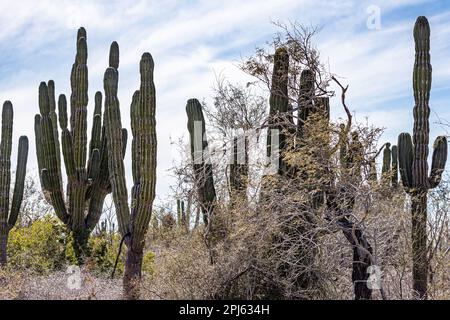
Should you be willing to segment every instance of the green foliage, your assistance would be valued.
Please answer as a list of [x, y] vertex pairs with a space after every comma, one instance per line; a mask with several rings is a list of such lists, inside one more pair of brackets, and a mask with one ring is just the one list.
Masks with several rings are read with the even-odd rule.
[[[68, 265], [72, 265], [77, 263], [77, 259], [73, 247], [73, 237], [67, 230], [64, 224], [55, 217], [48, 215], [41, 219], [37, 220], [27, 227], [11, 229], [8, 245], [9, 265], [16, 270], [25, 270], [41, 274], [45, 274], [57, 270], [62, 270]], [[90, 238], [88, 244], [90, 256], [86, 262], [86, 266], [90, 271], [100, 275], [108, 275], [112, 272], [121, 239], [119, 234], [108, 234], [102, 231], [100, 234], [94, 235]], [[152, 275], [154, 268], [154, 254], [151, 252], [144, 254], [142, 270], [145, 274]], [[121, 274], [124, 270], [125, 254], [125, 250], [123, 250], [119, 260], [116, 273]]]
[[42, 219], [36, 221], [28, 227], [19, 228], [15, 228], [11, 230], [8, 243], [8, 247], [9, 265], [15, 269], [25, 270], [40, 273], [44, 273], [59, 269], [66, 263], [66, 245], [69, 240], [65, 226], [55, 218], [50, 216], [46, 216]]

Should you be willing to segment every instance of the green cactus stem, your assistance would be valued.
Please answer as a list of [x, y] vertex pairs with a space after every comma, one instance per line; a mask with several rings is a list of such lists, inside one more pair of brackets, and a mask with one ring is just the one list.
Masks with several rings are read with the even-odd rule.
[[[289, 122], [289, 110], [290, 112], [288, 93], [288, 82], [289, 56], [285, 48], [278, 48], [275, 53], [274, 58], [274, 63], [272, 75], [271, 88], [269, 102], [270, 109], [269, 112], [268, 126], [267, 143], [267, 157], [273, 161], [272, 165], [275, 165], [279, 174], [285, 174], [287, 171], [287, 165], [282, 159], [282, 155], [286, 148], [286, 129], [288, 129], [287, 123]], [[278, 145], [275, 145], [276, 141], [272, 141], [273, 135], [278, 135]]]
[[248, 182], [248, 140], [245, 136], [243, 137], [238, 137], [234, 138], [231, 150], [231, 156], [229, 167], [229, 177], [230, 197], [230, 201], [232, 205], [239, 203], [240, 201], [245, 202]]
[[118, 84], [118, 73], [115, 62], [118, 58], [118, 47], [114, 42], [115, 51], [110, 57], [110, 66], [106, 71], [104, 77], [105, 101], [105, 120], [110, 177], [114, 202], [120, 231], [124, 237], [128, 249], [125, 264], [125, 269], [123, 281], [125, 299], [137, 299], [139, 295], [139, 282], [145, 241], [145, 237], [152, 214], [152, 207], [155, 196], [156, 176], [156, 164], [157, 146], [155, 113], [156, 109], [156, 96], [153, 78], [154, 64], [152, 56], [148, 53], [143, 54], [140, 63], [141, 82], [139, 91], [133, 96], [131, 107], [131, 124], [133, 137], [132, 146], [132, 160], [133, 186], [131, 192], [131, 209], [128, 203], [128, 192], [126, 187], [125, 170], [123, 159], [123, 132], [121, 121], [119, 101], [117, 96]]
[[428, 270], [429, 266], [427, 252], [427, 196], [428, 190], [437, 186], [440, 182], [447, 158], [447, 140], [445, 136], [440, 136], [435, 141], [430, 175], [428, 171], [429, 117], [430, 111], [429, 104], [432, 76], [432, 70], [430, 62], [430, 29], [428, 20], [422, 16], [417, 18], [413, 32], [415, 44], [415, 60], [413, 74], [413, 88], [415, 104], [413, 111], [414, 119], [413, 138], [407, 133], [400, 134], [398, 140], [398, 157], [399, 169], [403, 186], [406, 192], [411, 196], [412, 230], [413, 276], [413, 289], [418, 299], [427, 299]]
[[203, 216], [203, 220], [206, 226], [213, 215], [216, 199], [216, 193], [214, 185], [213, 172], [212, 165], [208, 158], [208, 143], [206, 136], [205, 121], [201, 104], [197, 99], [189, 99], [186, 106], [186, 111], [188, 118], [188, 122], [187, 126], [190, 138], [190, 147], [196, 187]]
[[15, 182], [12, 200], [10, 206], [11, 162], [12, 137], [13, 131], [13, 107], [11, 101], [6, 101], [3, 106], [2, 113], [1, 133], [0, 154], [0, 244], [0, 266], [6, 265], [7, 261], [7, 245], [9, 232], [17, 222], [23, 197], [26, 169], [28, 154], [28, 138], [24, 136], [19, 137], [19, 143], [17, 161]]
[[391, 149], [392, 160], [391, 167], [391, 184], [393, 188], [397, 188], [398, 184], [398, 149], [396, 145], [393, 145]]

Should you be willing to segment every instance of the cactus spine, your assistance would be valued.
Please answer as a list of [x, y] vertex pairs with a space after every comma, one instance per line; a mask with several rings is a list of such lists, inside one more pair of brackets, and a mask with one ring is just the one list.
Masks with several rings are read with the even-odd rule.
[[105, 119], [110, 178], [119, 227], [120, 231], [126, 240], [127, 249], [124, 278], [124, 296], [129, 299], [135, 299], [139, 297], [139, 287], [138, 282], [141, 271], [145, 236], [152, 214], [152, 207], [155, 196], [156, 174], [156, 161], [157, 147], [155, 114], [156, 104], [155, 88], [153, 80], [154, 61], [149, 53], [143, 53], [140, 63], [140, 71], [141, 79], [140, 90], [134, 93], [131, 108], [131, 122], [133, 138], [132, 145], [132, 156], [133, 186], [131, 192], [131, 211], [127, 201], [128, 195], [125, 177], [125, 169], [122, 155], [124, 148], [119, 102], [117, 97], [118, 83], [118, 50], [114, 58], [116, 63], [111, 64], [104, 74], [105, 104]]
[[415, 103], [414, 110], [413, 140], [408, 133], [400, 134], [398, 140], [398, 159], [402, 183], [406, 192], [411, 196], [412, 226], [413, 281], [413, 289], [421, 299], [427, 299], [428, 266], [429, 267], [427, 252], [427, 194], [429, 189], [436, 187], [439, 183], [444, 170], [447, 157], [447, 140], [445, 136], [438, 137], [435, 142], [430, 175], [428, 173], [428, 164], [427, 160], [429, 139], [429, 100], [432, 77], [432, 70], [430, 62], [430, 28], [427, 19], [422, 16], [417, 19], [414, 29], [415, 51], [415, 61], [413, 75], [413, 87]]
[[[41, 184], [47, 200], [54, 208], [55, 213], [74, 235], [74, 249], [79, 263], [83, 263], [83, 259], [87, 252], [87, 242], [89, 235], [99, 221], [106, 195], [112, 191], [109, 180], [108, 161], [104, 128], [102, 128], [102, 96], [100, 92], [95, 93], [95, 103], [91, 138], [88, 150], [87, 137], [88, 74], [87, 63], [87, 51], [86, 32], [84, 28], [80, 28], [77, 37], [77, 49], [76, 58], [71, 70], [70, 123], [70, 130], [68, 126], [67, 103], [65, 95], [60, 95], [58, 99], [58, 116], [55, 111], [56, 107], [54, 83], [51, 79], [48, 83], [42, 82], [39, 87], [39, 104], [40, 114], [35, 115], [35, 126], [36, 148]], [[63, 155], [67, 177], [67, 202], [63, 193], [60, 148]], [[110, 56], [114, 57], [119, 48], [112, 44], [110, 52]], [[58, 119], [61, 132], [61, 147], [58, 136]], [[126, 141], [126, 132], [123, 137]]]
[[28, 153], [28, 138], [22, 135], [19, 139], [15, 184], [11, 206], [9, 205], [11, 174], [10, 168], [11, 164], [12, 135], [13, 131], [13, 107], [10, 101], [6, 101], [3, 106], [2, 113], [1, 139], [0, 150], [0, 240], [0, 266], [7, 264], [7, 244], [9, 231], [13, 228], [17, 221], [23, 197], [26, 168]]

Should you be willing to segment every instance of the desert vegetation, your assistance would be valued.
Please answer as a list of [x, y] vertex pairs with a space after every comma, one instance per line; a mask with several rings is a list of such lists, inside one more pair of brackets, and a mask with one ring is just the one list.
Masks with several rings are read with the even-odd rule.
[[[0, 156], [0, 299], [357, 299], [450, 299], [449, 249], [450, 181], [445, 168], [448, 152], [446, 135], [435, 140], [429, 166], [429, 100], [432, 78], [429, 22], [425, 17], [418, 17], [414, 27], [415, 60], [411, 86], [414, 97], [412, 134], [399, 132], [398, 141], [380, 141], [383, 129], [355, 121], [346, 100], [352, 89], [325, 66], [314, 43], [315, 29], [296, 23], [278, 24], [279, 31], [270, 43], [241, 61], [240, 69], [253, 78], [253, 82], [235, 84], [219, 76], [214, 86], [212, 104], [186, 96], [187, 149], [183, 139], [172, 143], [180, 151], [171, 171], [175, 181], [169, 204], [155, 204], [157, 153], [155, 61], [150, 53], [143, 53], [139, 65], [140, 87], [133, 95], [128, 120], [118, 98], [119, 80], [119, 44], [111, 43], [108, 66], [104, 74], [104, 91], [95, 92], [91, 133], [88, 144], [88, 51], [86, 30], [80, 27], [76, 39], [76, 55], [70, 75], [71, 92], [68, 104], [64, 94], [55, 97], [55, 83], [51, 80], [40, 83], [35, 120], [35, 138], [39, 177], [26, 176], [28, 139], [20, 137], [14, 192], [10, 203], [11, 158], [13, 111], [9, 101], [3, 105]], [[124, 160], [129, 135], [122, 122], [131, 121], [131, 169]], [[330, 106], [344, 109], [345, 118], [331, 119]], [[132, 171], [132, 187], [128, 190], [126, 171]], [[330, 90], [332, 84], [341, 91]]]

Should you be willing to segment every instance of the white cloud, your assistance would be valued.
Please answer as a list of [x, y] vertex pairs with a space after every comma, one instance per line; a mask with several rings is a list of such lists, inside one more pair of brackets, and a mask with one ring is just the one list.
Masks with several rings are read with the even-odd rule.
[[[27, 1], [0, 1], [0, 46], [10, 65], [0, 66], [0, 99], [13, 101], [15, 109], [14, 144], [16, 149], [18, 134], [27, 134], [30, 139], [30, 168], [36, 168], [34, 150], [33, 117], [37, 110], [37, 88], [41, 80], [55, 79], [57, 92], [68, 93], [69, 75], [74, 53], [76, 26], [84, 25], [88, 32], [90, 87], [91, 102], [95, 91], [102, 89], [103, 73], [107, 64], [109, 44], [113, 40], [119, 41], [121, 56], [119, 97], [121, 102], [123, 124], [129, 126], [129, 106], [132, 94], [139, 86], [138, 62], [143, 51], [151, 52], [155, 61], [155, 77], [157, 93], [158, 172], [157, 193], [161, 196], [167, 194], [170, 181], [167, 171], [172, 165], [172, 153], [168, 137], [176, 138], [186, 134], [185, 102], [190, 97], [206, 98], [210, 96], [215, 72], [222, 72], [232, 80], [243, 80], [245, 76], [234, 66], [241, 56], [248, 56], [254, 46], [264, 44], [275, 30], [270, 20], [296, 20], [303, 23], [324, 26], [317, 42], [323, 58], [329, 61], [332, 72], [342, 76], [344, 82], [349, 84], [348, 104], [361, 120], [367, 116], [376, 126], [389, 127], [384, 138], [394, 142], [399, 131], [410, 130], [412, 126], [412, 110], [411, 75], [414, 56], [412, 37], [413, 20], [404, 18], [394, 11], [409, 5], [420, 5], [424, 0], [376, 1], [381, 8], [382, 30], [364, 30], [367, 17], [366, 9], [370, 1], [345, 0], [340, 2], [295, 0], [263, 1], [195, 1], [187, 3], [175, 1]], [[440, 12], [430, 18], [432, 33], [433, 92], [444, 94], [449, 89], [450, 67], [447, 62], [450, 55], [450, 36], [449, 12]], [[331, 101], [335, 118], [343, 114], [337, 98]], [[445, 98], [431, 102], [443, 111]], [[386, 18], [395, 13], [399, 19]], [[129, 173], [127, 181], [131, 184], [131, 177]], [[402, 105], [393, 105], [401, 100]]]

